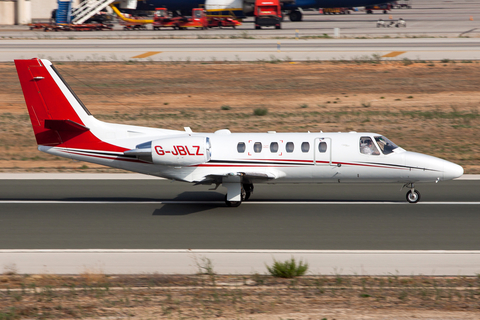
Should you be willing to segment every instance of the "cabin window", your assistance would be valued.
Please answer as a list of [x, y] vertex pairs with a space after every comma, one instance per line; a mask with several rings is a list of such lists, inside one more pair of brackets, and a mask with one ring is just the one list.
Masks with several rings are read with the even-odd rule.
[[256, 153], [260, 153], [262, 149], [262, 145], [261, 142], [255, 142], [254, 147], [254, 152]]
[[327, 150], [327, 143], [325, 142], [320, 142], [318, 146], [318, 149], [320, 153], [325, 153]]
[[244, 142], [239, 142], [237, 145], [237, 151], [240, 153], [244, 153], [246, 149], [246, 146]]
[[369, 138], [365, 136], [360, 138], [360, 143], [359, 148], [360, 146], [360, 151], [362, 154], [373, 155], [379, 155], [380, 153], [377, 148], [370, 136]]
[[273, 153], [277, 153], [278, 151], [278, 143], [276, 142], [272, 142], [270, 145], [270, 151]]
[[291, 153], [294, 151], [294, 146], [293, 142], [287, 142], [286, 145], [285, 150], [286, 148], [286, 152]]
[[310, 146], [311, 145], [307, 142], [303, 142], [301, 146], [301, 149], [303, 153], [305, 153], [309, 152]]

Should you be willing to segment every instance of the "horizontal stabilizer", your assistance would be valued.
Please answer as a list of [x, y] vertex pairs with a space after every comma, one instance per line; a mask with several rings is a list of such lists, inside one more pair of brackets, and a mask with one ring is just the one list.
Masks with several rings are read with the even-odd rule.
[[53, 130], [62, 131], [68, 131], [85, 132], [90, 130], [89, 128], [83, 125], [68, 119], [64, 120], [59, 120], [45, 119], [44, 126], [45, 128]]

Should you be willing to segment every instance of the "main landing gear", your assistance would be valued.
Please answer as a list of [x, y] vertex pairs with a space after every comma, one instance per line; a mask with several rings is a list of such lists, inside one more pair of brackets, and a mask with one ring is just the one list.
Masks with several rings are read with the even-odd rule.
[[414, 183], [408, 183], [403, 186], [411, 189], [406, 193], [406, 200], [410, 203], [417, 203], [420, 199], [421, 196], [418, 190], [415, 190], [414, 185]]
[[[241, 205], [242, 201], [247, 201], [250, 197], [253, 192], [254, 187], [253, 184], [245, 184], [241, 185], [240, 194], [232, 199], [232, 195], [229, 196], [230, 191], [233, 191], [235, 194], [235, 186], [230, 186], [224, 184], [227, 188], [227, 194], [225, 197], [225, 202], [228, 207], [237, 207]], [[238, 201], [237, 198], [241, 198]]]

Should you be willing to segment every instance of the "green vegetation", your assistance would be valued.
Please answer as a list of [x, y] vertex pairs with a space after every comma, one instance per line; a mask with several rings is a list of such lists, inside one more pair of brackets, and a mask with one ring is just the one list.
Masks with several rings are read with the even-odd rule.
[[268, 108], [256, 108], [258, 109], [254, 109], [254, 115], [259, 116], [263, 116], [267, 115], [268, 111]]
[[268, 271], [271, 275], [275, 277], [286, 278], [293, 278], [299, 276], [303, 276], [309, 268], [307, 263], [304, 264], [301, 260], [297, 263], [293, 257], [291, 259], [284, 262], [281, 262], [274, 259], [274, 264], [271, 266], [266, 266]]
[[413, 64], [413, 61], [408, 58], [404, 58], [403, 57], [402, 62], [404, 66], [408, 66]]

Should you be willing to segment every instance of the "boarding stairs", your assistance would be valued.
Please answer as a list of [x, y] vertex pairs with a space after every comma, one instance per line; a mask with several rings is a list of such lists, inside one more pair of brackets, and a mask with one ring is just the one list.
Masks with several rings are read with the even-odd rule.
[[86, 0], [81, 3], [80, 6], [72, 10], [72, 16], [74, 17], [72, 20], [72, 24], [81, 24], [96, 14], [98, 14], [101, 10], [105, 8], [112, 3], [117, 0]]

